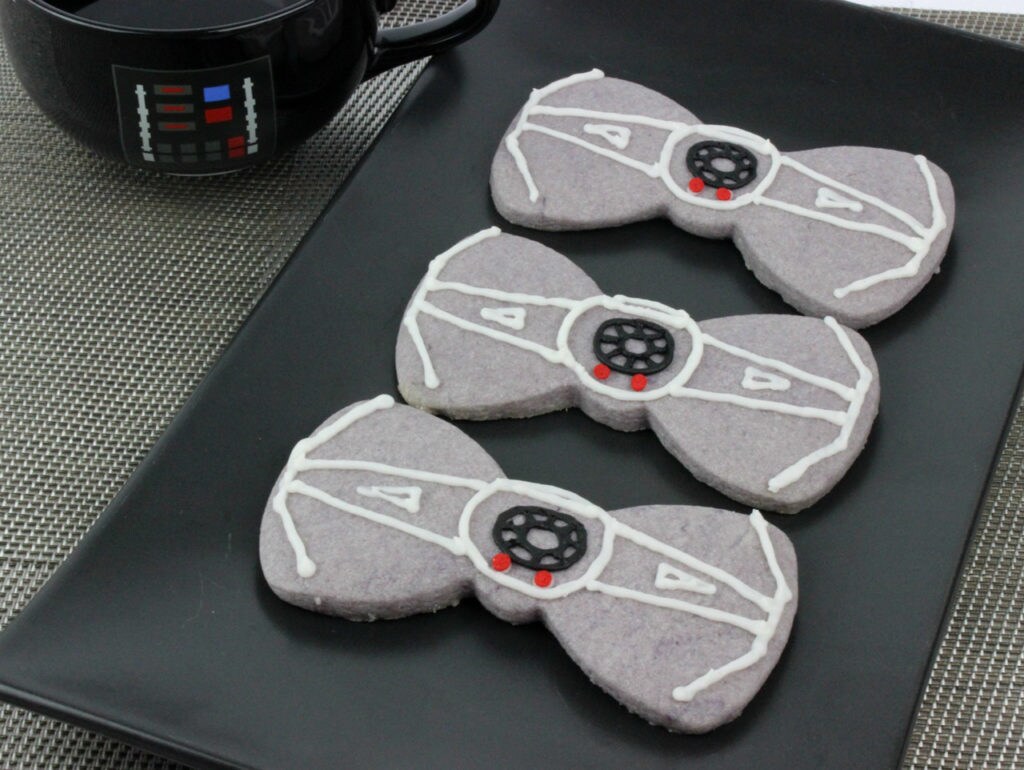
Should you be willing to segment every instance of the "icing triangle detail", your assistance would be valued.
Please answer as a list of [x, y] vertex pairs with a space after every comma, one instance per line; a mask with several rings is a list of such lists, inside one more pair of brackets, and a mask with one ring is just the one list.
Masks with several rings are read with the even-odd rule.
[[780, 375], [762, 370], [752, 366], [748, 366], [745, 370], [743, 379], [741, 384], [743, 388], [750, 390], [763, 390], [784, 391], [789, 389], [791, 385], [791, 381]]
[[513, 307], [497, 308], [485, 307], [480, 310], [481, 317], [489, 321], [495, 322], [516, 330], [522, 330], [525, 325], [526, 310], [521, 307]]
[[669, 564], [663, 562], [658, 565], [655, 581], [655, 587], [664, 590], [682, 590], [709, 595], [716, 593], [716, 587], [710, 583], [683, 571]]
[[832, 189], [827, 187], [819, 187], [817, 193], [815, 204], [817, 208], [841, 208], [860, 213], [863, 209], [863, 205], [860, 201], [853, 200], [844, 196]]
[[411, 513], [417, 513], [420, 509], [422, 490], [419, 486], [373, 486], [369, 487], [357, 487], [357, 493], [364, 496], [384, 500]]

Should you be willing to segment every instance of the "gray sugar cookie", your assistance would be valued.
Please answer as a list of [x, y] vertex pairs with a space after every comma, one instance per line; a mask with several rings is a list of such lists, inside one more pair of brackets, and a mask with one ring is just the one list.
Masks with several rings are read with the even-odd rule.
[[938, 269], [947, 247], [954, 219], [954, 192], [946, 172], [920, 155], [868, 147], [833, 147], [781, 154], [768, 140], [736, 127], [703, 125], [695, 115], [658, 92], [593, 71], [561, 79], [533, 92], [501, 143], [491, 169], [491, 190], [498, 212], [516, 224], [547, 230], [572, 230], [605, 227], [661, 217], [694, 234], [714, 238], [732, 237], [755, 276], [805, 315], [830, 316], [853, 328], [869, 326], [896, 312], [916, 295]]
[[490, 229], [469, 237], [434, 260], [407, 307], [396, 347], [398, 388], [409, 404], [460, 420], [525, 417], [576, 406], [600, 422], [625, 432], [651, 427], [665, 445], [696, 477], [742, 503], [779, 512], [795, 512], [815, 502], [841, 478], [865, 444], [879, 402], [877, 365], [864, 338], [833, 320], [781, 315], [734, 316], [697, 323], [684, 311], [646, 300], [607, 295], [573, 262], [539, 243]]
[[676, 731], [704, 732], [736, 718], [766, 680], [787, 642], [797, 605], [797, 565], [791, 542], [755, 510], [751, 515], [691, 506], [642, 506], [608, 512], [570, 492], [551, 486], [507, 479], [497, 464], [471, 439], [440, 419], [382, 396], [341, 410], [295, 447], [270, 497], [261, 526], [260, 557], [265, 578], [277, 596], [300, 607], [357, 620], [400, 617], [439, 610], [473, 594], [494, 615], [513, 623], [542, 621], [591, 680], [644, 719]]

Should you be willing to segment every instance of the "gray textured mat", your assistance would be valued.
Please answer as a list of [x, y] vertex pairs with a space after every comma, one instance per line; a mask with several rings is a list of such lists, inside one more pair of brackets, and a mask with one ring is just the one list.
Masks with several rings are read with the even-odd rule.
[[[38, 111], [19, 87], [0, 43], [0, 351], [0, 626], [5, 625], [24, 605], [69, 552], [125, 481], [224, 347], [412, 83], [423, 64], [410, 65], [384, 75], [363, 86], [337, 118], [303, 147], [252, 172], [188, 180], [133, 171], [94, 157], [72, 145]], [[0, 707], [0, 768], [161, 768], [174, 766], [106, 738], [4, 705]], [[457, 0], [405, 0], [385, 20], [394, 27], [437, 15], [458, 4]]]
[[[14, 616], [58, 565], [121, 486], [218, 355], [414, 79], [418, 64], [386, 75], [363, 87], [338, 118], [304, 147], [252, 173], [196, 180], [156, 177], [111, 165], [71, 146], [36, 110], [19, 88], [0, 45], [0, 490], [0, 627]], [[942, 643], [911, 740], [906, 764], [912, 768], [1017, 767], [1024, 765], [1022, 687], [1024, 680], [1024, 413], [1018, 413], [963, 573], [951, 625]], [[174, 765], [97, 735], [5, 705], [0, 708], [0, 768], [170, 768]], [[914, 16], [1024, 43], [1024, 16], [915, 11]], [[430, 16], [456, 5], [455, 0], [405, 0], [387, 21], [395, 25]]]

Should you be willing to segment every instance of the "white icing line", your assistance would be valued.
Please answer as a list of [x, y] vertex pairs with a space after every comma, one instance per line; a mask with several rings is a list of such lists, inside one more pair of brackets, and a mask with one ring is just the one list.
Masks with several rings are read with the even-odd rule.
[[836, 297], [841, 298], [852, 292], [861, 291], [885, 281], [916, 276], [924, 257], [929, 253], [936, 238], [947, 227], [947, 220], [939, 198], [936, 183], [927, 161], [922, 155], [916, 155], [915, 159], [925, 179], [933, 212], [933, 222], [919, 248], [911, 259], [905, 265], [862, 278], [834, 291]]
[[[360, 460], [309, 460], [310, 453], [359, 420], [395, 405], [390, 397], [384, 395], [356, 407], [294, 447], [274, 502], [296, 556], [297, 574], [309, 578], [316, 572], [287, 508], [287, 495], [302, 494], [334, 509], [395, 530], [442, 547], [454, 555], [468, 557], [480, 573], [495, 582], [530, 597], [547, 601], [557, 600], [579, 590], [600, 592], [612, 597], [684, 613], [713, 622], [728, 624], [754, 636], [750, 652], [671, 692], [676, 700], [688, 700], [729, 674], [747, 668], [764, 656], [782, 613], [792, 594], [778, 566], [763, 517], [755, 510], [748, 519], [755, 531], [776, 587], [771, 598], [759, 592], [734, 575], [618, 521], [607, 512], [574, 493], [551, 486], [501, 478], [490, 482]], [[599, 521], [604, 527], [600, 551], [580, 577], [544, 589], [492, 568], [470, 537], [470, 521], [482, 502], [502, 491], [568, 511], [582, 518]], [[455, 536], [449, 537], [340, 499], [295, 477], [303, 470], [352, 470], [371, 471], [394, 477], [476, 490], [474, 495], [464, 504]], [[765, 619], [750, 618], [720, 609], [651, 594], [599, 581], [601, 574], [614, 555], [614, 541], [618, 536], [724, 584], [768, 615]], [[710, 596], [716, 592], [716, 586], [662, 561], [655, 579], [656, 588], [692, 591]], [[357, 487], [356, 493], [393, 502], [391, 492], [409, 493], [421, 491], [419, 487], [373, 487]]]
[[670, 558], [719, 582], [723, 583], [745, 599], [763, 610], [768, 611], [771, 606], [771, 599], [723, 569], [711, 565], [687, 553], [662, 542], [642, 532], [620, 522], [616, 521], [615, 526], [617, 534], [662, 556]]
[[290, 493], [301, 494], [319, 501], [331, 507], [395, 529], [414, 536], [420, 539], [440, 546], [456, 555], [465, 554], [465, 546], [459, 538], [447, 537], [398, 519], [340, 500], [321, 490], [302, 481], [292, 481], [288, 488]]
[[557, 107], [538, 104], [529, 112], [533, 115], [544, 115], [560, 117], [572, 117], [628, 123], [670, 131], [674, 131], [683, 126], [690, 125], [678, 121], [654, 118], [642, 115], [568, 107]]
[[316, 572], [316, 565], [309, 557], [304, 544], [298, 533], [287, 505], [287, 498], [290, 486], [301, 469], [301, 465], [309, 453], [357, 421], [379, 410], [394, 406], [394, 399], [389, 396], [383, 395], [353, 408], [331, 425], [323, 429], [313, 436], [298, 442], [291, 453], [278, 489], [273, 500], [273, 507], [280, 517], [288, 540], [295, 554], [298, 574], [303, 577], [311, 577]]
[[420, 509], [422, 488], [417, 486], [372, 486], [370, 487], [357, 487], [356, 492], [361, 495], [368, 497], [382, 499], [411, 513], [417, 513]]
[[823, 320], [835, 333], [840, 344], [859, 374], [846, 419], [836, 439], [829, 444], [807, 455], [785, 469], [770, 480], [768, 486], [770, 491], [777, 492], [800, 479], [811, 466], [846, 449], [850, 435], [857, 421], [866, 395], [873, 379], [872, 373], [863, 363], [842, 327], [831, 317], [827, 317]]
[[755, 510], [750, 514], [750, 522], [757, 534], [770, 571], [776, 582], [776, 591], [772, 598], [772, 605], [762, 631], [756, 635], [748, 653], [720, 667], [710, 669], [707, 673], [684, 686], [676, 687], [672, 693], [674, 699], [684, 702], [689, 702], [700, 692], [731, 674], [750, 667], [766, 655], [769, 642], [774, 636], [785, 607], [792, 598], [792, 592], [785, 580], [780, 568], [767, 530], [767, 526], [759, 511]]
[[636, 590], [592, 580], [587, 586], [588, 590], [601, 592], [616, 598], [627, 599], [662, 608], [678, 610], [709, 620], [734, 626], [758, 637], [764, 631], [764, 621], [755, 620], [711, 607], [695, 604], [681, 600], [658, 596]]
[[696, 398], [705, 401], [731, 404], [761, 411], [767, 411], [799, 417], [819, 419], [841, 427], [846, 423], [847, 413], [841, 411], [789, 404], [761, 399], [757, 399], [735, 394], [714, 392], [689, 388], [683, 388], [672, 392], [675, 396]]
[[[894, 206], [875, 196], [871, 195], [814, 170], [791, 157], [785, 156], [782, 162], [799, 173], [815, 181], [831, 187], [881, 210], [909, 227], [912, 231], [921, 236], [927, 235], [927, 229], [914, 217], [907, 212]], [[846, 223], [850, 220], [842, 220]]]
[[667, 563], [663, 562], [658, 565], [654, 582], [655, 587], [662, 590], [680, 590], [709, 595], [715, 594], [717, 590], [715, 585], [687, 573]]
[[582, 147], [599, 155], [609, 158], [643, 173], [655, 179], [661, 175], [661, 168], [658, 163], [650, 164], [631, 158], [620, 153], [594, 144], [561, 131], [537, 124], [525, 123], [524, 129], [547, 135], [565, 142]]
[[741, 387], [751, 390], [769, 390], [781, 392], [788, 390], [791, 386], [791, 382], [786, 378], [776, 374], [762, 370], [752, 366], [747, 366], [744, 371], [744, 376], [741, 382]]
[[302, 463], [302, 470], [341, 470], [366, 471], [389, 475], [393, 475], [412, 480], [437, 483], [448, 486], [479, 490], [485, 488], [487, 484], [478, 480], [425, 471], [418, 471], [414, 469], [398, 468], [387, 464], [367, 461], [349, 460], [307, 460]]
[[[552, 364], [564, 366], [574, 372], [584, 388], [623, 402], [650, 402], [666, 397], [691, 398], [802, 418], [822, 420], [841, 428], [834, 442], [810, 453], [769, 480], [768, 489], [774, 493], [800, 479], [809, 467], [845, 448], [870, 381], [870, 371], [866, 385], [859, 376], [857, 387], [852, 387], [806, 371], [785, 362], [759, 355], [722, 341], [704, 332], [686, 312], [656, 302], [617, 296], [599, 295], [581, 300], [545, 297], [473, 286], [459, 282], [442, 281], [437, 277], [452, 258], [466, 249], [499, 233], [493, 228], [466, 239], [434, 260], [407, 309], [403, 322], [413, 335], [424, 366], [424, 385], [435, 389], [441, 384], [419, 332], [417, 317], [422, 313], [461, 329], [537, 354]], [[598, 380], [572, 355], [568, 340], [573, 325], [584, 313], [596, 306], [656, 321], [672, 329], [685, 330], [691, 338], [691, 348], [684, 366], [669, 382], [649, 390], [635, 391], [616, 388]], [[705, 345], [837, 395], [851, 404], [845, 411], [835, 410], [685, 387], [702, 360]], [[560, 308], [568, 311], [557, 332], [554, 348], [459, 317], [432, 304], [426, 297], [433, 291], [448, 291], [507, 302]], [[866, 370], [853, 348], [843, 345], [857, 371]], [[838, 326], [833, 319], [825, 319], [825, 323], [835, 330]], [[848, 342], [844, 332], [838, 330], [836, 335]]]
[[912, 251], [919, 249], [923, 243], [922, 238], [898, 232], [887, 227], [873, 223], [854, 221], [823, 212], [815, 211], [799, 205], [764, 197], [755, 202], [763, 205], [810, 219], [841, 227], [850, 230], [880, 236], [897, 243]]
[[629, 144], [632, 133], [630, 129], [622, 126], [607, 124], [598, 124], [588, 123], [583, 126], [584, 133], [600, 136], [618, 149], [625, 149]]
[[[763, 205], [840, 228], [885, 238], [908, 249], [913, 255], [904, 265], [865, 277], [832, 291], [837, 298], [869, 288], [881, 282], [914, 276], [947, 222], [938, 197], [934, 178], [923, 156], [914, 156], [928, 187], [933, 219], [931, 227], [926, 228], [907, 212], [880, 199], [818, 172], [788, 156], [782, 156], [769, 140], [735, 127], [683, 123], [640, 115], [569, 107], [553, 107], [540, 104], [542, 99], [575, 84], [605, 77], [599, 69], [563, 78], [532, 92], [515, 125], [504, 141], [526, 185], [530, 202], [536, 202], [540, 194], [520, 144], [521, 134], [531, 131], [580, 147], [662, 181], [668, 190], [680, 200], [695, 206], [716, 210], [732, 210], [748, 205]], [[680, 141], [694, 133], [739, 144], [768, 157], [771, 164], [755, 188], [725, 201], [700, 196], [683, 189], [670, 174], [673, 151]], [[560, 130], [530, 121], [530, 117], [543, 115], [640, 125], [668, 132], [659, 159], [653, 163], [646, 163]], [[861, 214], [866, 204], [892, 217], [910, 229], [911, 235], [880, 224], [853, 220], [768, 197], [764, 194], [784, 165], [821, 184], [815, 202], [817, 208], [840, 208]], [[626, 147], [618, 140], [629, 130], [627, 126], [587, 122], [582, 129], [585, 134], [601, 136], [618, 149]]]
[[863, 205], [860, 201], [851, 200], [841, 195], [835, 191], [827, 187], [819, 187], [815, 201], [815, 205], [820, 208], [836, 208], [847, 209], [859, 213], [863, 211]]
[[773, 146], [769, 140], [744, 129], [736, 127], [717, 124], [690, 124], [680, 121], [653, 118], [641, 115], [602, 111], [581, 108], [563, 107], [552, 107], [540, 105], [531, 110], [531, 114], [564, 117], [572, 117], [611, 120], [664, 130], [672, 133], [682, 131], [687, 134], [697, 132], [746, 143], [762, 154], [770, 154]]
[[416, 313], [430, 287], [431, 282], [453, 256], [487, 239], [495, 237], [501, 233], [499, 228], [493, 227], [481, 231], [464, 239], [431, 261], [427, 274], [410, 303], [403, 318], [403, 323], [408, 330], [422, 362], [426, 387], [433, 389], [438, 387], [439, 381], [435, 372], [416, 320]]
[[828, 378], [813, 374], [785, 362], [759, 355], [717, 339], [704, 332], [705, 344], [717, 348], [734, 356], [751, 362], [763, 367], [776, 369], [776, 370], [815, 387], [829, 391], [847, 401], [851, 400], [854, 396], [854, 389]]
[[[467, 545], [467, 555], [479, 572], [499, 584], [531, 597], [545, 600], [561, 598], [585, 587], [599, 576], [613, 555], [613, 542], [615, 535], [614, 520], [603, 509], [575, 496], [567, 498], [562, 490], [511, 479], [496, 479], [485, 489], [480, 491], [466, 504], [458, 525], [458, 535]], [[489, 562], [472, 541], [470, 534], [470, 520], [481, 503], [497, 492], [508, 492], [563, 509], [582, 518], [599, 520], [604, 525], [604, 529], [600, 552], [582, 575], [573, 580], [544, 588], [523, 582], [510, 574], [492, 569]]]
[[[672, 311], [671, 315], [651, 309], [651, 305], [620, 296], [597, 296], [579, 302], [576, 308], [569, 312], [563, 321], [558, 333], [557, 344], [562, 356], [561, 363], [576, 373], [579, 381], [586, 388], [621, 401], [653, 401], [672, 394], [686, 383], [699, 365], [703, 354], [703, 334], [694, 320], [683, 310]], [[691, 339], [691, 350], [683, 367], [668, 383], [648, 391], [626, 391], [614, 388], [593, 378], [590, 372], [572, 356], [568, 341], [569, 334], [574, 323], [584, 312], [596, 306], [642, 317], [652, 318], [673, 328], [687, 330]]]
[[467, 331], [475, 332], [538, 354], [551, 363], [561, 363], [562, 355], [558, 350], [552, 349], [526, 339], [522, 339], [502, 331], [483, 326], [474, 322], [468, 321], [438, 308], [429, 302], [423, 302], [418, 311], [447, 322], [452, 325]]
[[559, 298], [550, 298], [541, 296], [474, 286], [460, 282], [445, 281], [435, 278], [431, 283], [428, 291], [444, 291], [448, 290], [473, 296], [513, 303], [558, 307], [569, 310], [574, 309], [580, 300], [575, 300]]
[[605, 73], [595, 68], [589, 72], [573, 75], [554, 82], [545, 87], [533, 90], [526, 104], [521, 112], [515, 128], [510, 132], [505, 141], [506, 147], [512, 156], [523, 179], [526, 184], [530, 201], [535, 202], [539, 196], [539, 192], [529, 170], [529, 165], [519, 146], [519, 139], [532, 108], [548, 95], [556, 92], [567, 86], [586, 81], [603, 78]]
[[498, 323], [515, 330], [522, 330], [525, 326], [526, 311], [523, 307], [499, 308], [484, 307], [480, 309], [480, 315], [483, 319]]
[[[762, 139], [751, 134], [752, 139], [746, 137], [746, 133], [730, 127], [707, 125], [688, 126], [680, 123], [680, 128], [667, 138], [659, 160], [662, 182], [679, 200], [698, 207], [716, 210], [732, 210], [751, 204], [755, 205], [762, 200], [763, 193], [774, 181], [782, 165], [780, 152], [766, 139]], [[698, 132], [702, 135], [747, 146], [754, 151], [769, 157], [770, 162], [769, 167], [763, 177], [752, 190], [723, 201], [713, 198], [702, 198], [681, 187], [671, 175], [671, 161], [676, 145], [689, 135]]]

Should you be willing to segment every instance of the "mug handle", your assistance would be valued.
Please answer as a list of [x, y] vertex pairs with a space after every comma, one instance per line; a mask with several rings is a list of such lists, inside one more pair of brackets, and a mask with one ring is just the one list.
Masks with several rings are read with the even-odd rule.
[[364, 78], [366, 80], [396, 66], [430, 55], [442, 52], [474, 36], [488, 24], [496, 13], [500, 0], [469, 0], [450, 12], [431, 20], [399, 28], [382, 30], [378, 33]]

